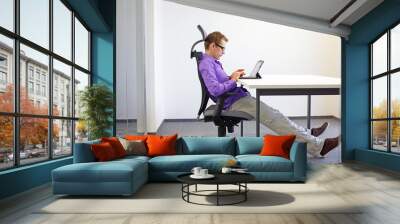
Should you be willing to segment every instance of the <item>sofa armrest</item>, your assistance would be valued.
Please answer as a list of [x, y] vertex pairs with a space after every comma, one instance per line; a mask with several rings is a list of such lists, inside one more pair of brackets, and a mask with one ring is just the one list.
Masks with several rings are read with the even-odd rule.
[[290, 159], [293, 163], [294, 168], [293, 173], [293, 177], [295, 181], [304, 181], [306, 180], [307, 166], [307, 150], [306, 143], [302, 142], [294, 142], [291, 148], [290, 153]]
[[100, 141], [99, 140], [95, 140], [93, 141], [78, 143], [74, 143], [73, 163], [78, 163], [95, 162], [96, 160], [91, 150], [91, 145], [100, 143]]

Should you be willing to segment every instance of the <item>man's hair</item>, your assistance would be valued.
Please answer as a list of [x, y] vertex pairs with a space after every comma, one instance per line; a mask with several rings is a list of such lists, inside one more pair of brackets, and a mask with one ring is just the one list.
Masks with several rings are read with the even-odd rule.
[[206, 50], [208, 49], [211, 43], [213, 43], [220, 44], [222, 39], [223, 40], [226, 42], [229, 40], [221, 33], [222, 32], [216, 31], [211, 33], [206, 37], [204, 45]]

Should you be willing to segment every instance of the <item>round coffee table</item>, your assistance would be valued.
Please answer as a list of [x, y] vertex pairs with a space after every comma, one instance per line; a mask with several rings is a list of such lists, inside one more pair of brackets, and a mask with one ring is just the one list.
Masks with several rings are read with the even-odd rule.
[[[255, 180], [255, 178], [253, 175], [246, 173], [231, 173], [225, 174], [219, 173], [213, 174], [215, 177], [211, 179], [194, 179], [190, 177], [191, 173], [186, 174], [178, 175], [177, 180], [183, 184], [181, 189], [182, 193], [182, 199], [187, 202], [190, 203], [202, 205], [215, 205], [219, 206], [226, 205], [231, 205], [241, 203], [247, 201], [247, 193], [249, 190], [246, 184]], [[190, 200], [190, 196], [216, 197], [216, 204], [207, 204], [197, 203]], [[241, 196], [239, 200], [229, 203], [221, 203], [220, 201], [221, 197], [231, 197], [233, 196]], [[216, 190], [198, 190], [196, 185], [216, 185]], [[220, 189], [220, 185], [234, 185], [238, 186], [238, 190], [228, 190]], [[195, 185], [195, 191], [190, 191], [190, 186]], [[215, 192], [215, 194], [206, 194], [204, 193]]]

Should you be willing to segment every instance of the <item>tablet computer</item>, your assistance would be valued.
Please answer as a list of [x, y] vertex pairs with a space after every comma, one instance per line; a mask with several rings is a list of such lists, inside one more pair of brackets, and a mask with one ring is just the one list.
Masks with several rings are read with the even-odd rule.
[[257, 79], [261, 78], [261, 75], [260, 77], [259, 72], [264, 62], [263, 60], [258, 60], [256, 64], [253, 69], [249, 75], [246, 75], [240, 78], [241, 79]]

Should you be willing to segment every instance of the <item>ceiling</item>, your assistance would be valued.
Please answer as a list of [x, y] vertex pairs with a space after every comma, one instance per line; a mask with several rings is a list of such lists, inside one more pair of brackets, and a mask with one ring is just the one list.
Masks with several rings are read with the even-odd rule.
[[[292, 14], [302, 16], [329, 21], [342, 9], [348, 4], [351, 3], [355, 4], [357, 1], [347, 0], [222, 0], [224, 1], [242, 4], [260, 8], [269, 9]], [[360, 12], [356, 14], [363, 16], [383, 1], [384, 0], [357, 0], [365, 7], [361, 7], [356, 10]], [[351, 15], [345, 20], [342, 23], [346, 25], [351, 25], [360, 18], [355, 18], [355, 14], [353, 19]]]
[[351, 30], [351, 25], [353, 24], [381, 3], [384, 0], [200, 0], [166, 0], [178, 3], [205, 9], [256, 19], [268, 22], [300, 28], [345, 37], [349, 37]]

